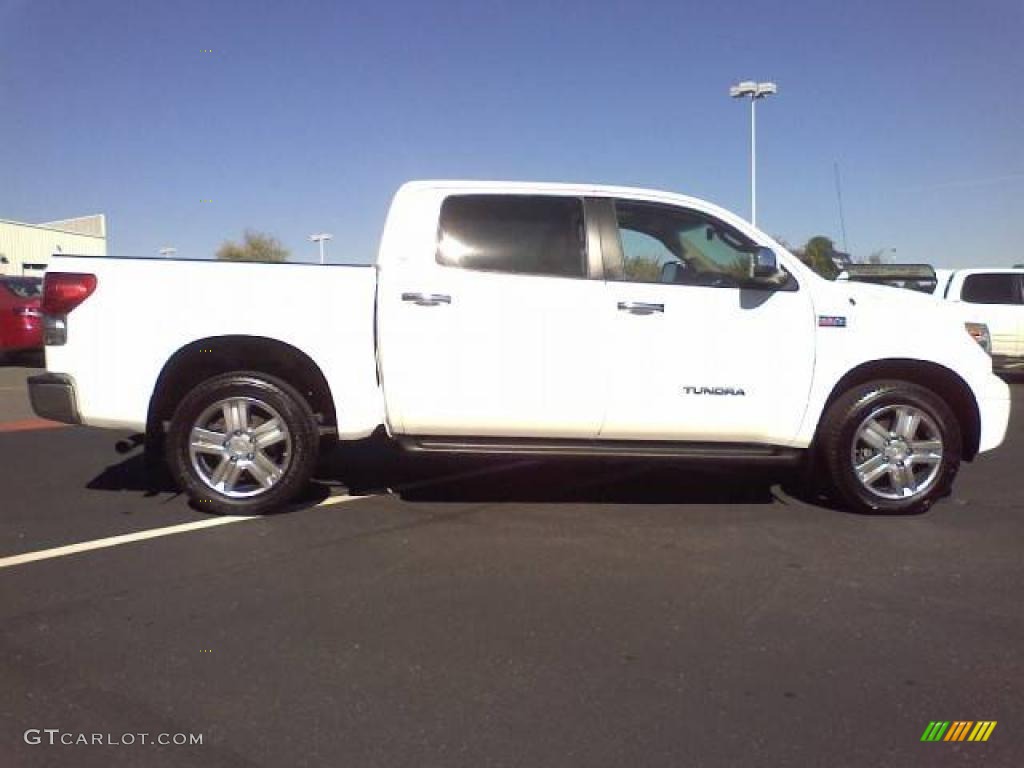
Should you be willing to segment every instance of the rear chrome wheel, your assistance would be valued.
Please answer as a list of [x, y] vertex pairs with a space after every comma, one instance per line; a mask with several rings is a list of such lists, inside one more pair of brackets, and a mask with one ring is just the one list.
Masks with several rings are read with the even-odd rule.
[[209, 406], [196, 420], [190, 434], [190, 459], [196, 474], [211, 489], [231, 498], [246, 498], [266, 493], [286, 474], [291, 461], [291, 435], [285, 420], [271, 405], [250, 396], [221, 399]]
[[943, 456], [943, 443], [941, 433], [935, 421], [923, 410], [911, 405], [903, 404], [878, 407], [864, 419], [856, 430], [851, 451], [851, 461], [858, 480], [866, 490], [884, 499], [905, 500], [927, 493], [937, 480]]
[[202, 382], [186, 395], [175, 411], [167, 434], [166, 449], [167, 463], [178, 486], [189, 495], [199, 509], [228, 514], [259, 514], [279, 509], [299, 494], [309, 481], [316, 462], [319, 445], [319, 431], [316, 419], [306, 399], [286, 382], [264, 373], [238, 372], [219, 375]]

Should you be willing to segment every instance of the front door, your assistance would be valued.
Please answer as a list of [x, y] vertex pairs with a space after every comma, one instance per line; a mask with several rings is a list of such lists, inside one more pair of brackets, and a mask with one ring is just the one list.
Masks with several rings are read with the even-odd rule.
[[617, 200], [608, 202], [605, 215], [614, 220], [601, 230], [609, 279], [605, 307], [611, 363], [608, 406], [600, 435], [602, 439], [663, 439], [784, 444], [795, 436], [802, 420], [813, 373], [816, 324], [811, 298], [787, 272], [771, 290], [749, 282], [750, 253], [757, 245], [733, 227], [701, 211], [664, 204]]

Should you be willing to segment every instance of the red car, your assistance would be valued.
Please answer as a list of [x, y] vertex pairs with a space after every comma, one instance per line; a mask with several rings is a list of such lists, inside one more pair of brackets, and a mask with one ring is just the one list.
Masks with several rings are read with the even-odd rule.
[[0, 359], [11, 353], [41, 349], [43, 345], [43, 334], [41, 306], [42, 279], [33, 277], [14, 277], [0, 276]]

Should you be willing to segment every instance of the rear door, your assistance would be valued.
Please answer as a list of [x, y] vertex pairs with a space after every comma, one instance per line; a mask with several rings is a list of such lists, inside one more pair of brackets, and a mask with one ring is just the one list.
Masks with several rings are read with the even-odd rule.
[[1011, 272], [985, 272], [965, 275], [961, 290], [961, 299], [966, 304], [975, 305], [976, 319], [987, 324], [992, 338], [993, 355], [1016, 357], [1024, 355], [1024, 301], [1022, 297], [1021, 274]]
[[695, 441], [785, 443], [796, 435], [805, 409], [813, 372], [816, 327], [811, 296], [788, 275], [774, 290], [751, 287], [747, 279], [753, 242], [727, 224], [706, 213], [676, 206], [626, 200], [607, 201], [606, 214], [612, 221], [600, 231], [608, 278], [604, 311], [608, 329], [606, 351], [610, 359], [608, 410], [600, 433], [601, 439], [669, 439]]
[[573, 196], [487, 193], [483, 194], [448, 194], [440, 203], [435, 237], [418, 268], [382, 270], [379, 294], [381, 369], [389, 422], [395, 432], [413, 435], [593, 438], [598, 433], [604, 400], [604, 358], [600, 334], [594, 332], [605, 302], [598, 250], [588, 242], [583, 198]]

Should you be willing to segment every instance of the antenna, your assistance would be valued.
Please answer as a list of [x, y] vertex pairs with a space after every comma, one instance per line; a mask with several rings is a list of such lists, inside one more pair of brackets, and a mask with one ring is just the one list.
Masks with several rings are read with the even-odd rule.
[[834, 172], [839, 214], [844, 252], [849, 253], [846, 231], [842, 197], [839, 167], [837, 161], [834, 161]]

